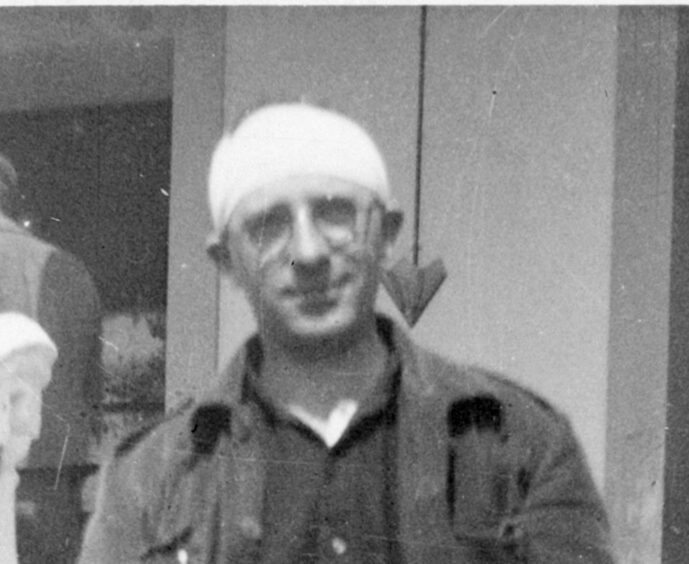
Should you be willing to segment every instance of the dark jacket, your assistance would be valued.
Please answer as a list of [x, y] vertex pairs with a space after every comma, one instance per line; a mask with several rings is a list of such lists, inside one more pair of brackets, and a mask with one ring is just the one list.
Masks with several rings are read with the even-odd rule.
[[[404, 564], [480, 563], [603, 564], [612, 562], [606, 516], [579, 447], [565, 418], [541, 399], [500, 377], [479, 369], [456, 366], [413, 345], [401, 331], [393, 327], [390, 334], [402, 366], [398, 406], [398, 537]], [[96, 510], [87, 529], [80, 563], [175, 562], [182, 549], [192, 563], [258, 563], [265, 468], [259, 446], [255, 407], [242, 401], [242, 382], [248, 355], [258, 345], [255, 338], [234, 358], [220, 390], [163, 423], [142, 438], [124, 443], [104, 470]]]
[[43, 394], [42, 425], [40, 437], [32, 444], [27, 466], [55, 468], [66, 465], [88, 462], [90, 442], [97, 428], [102, 386], [100, 364], [100, 304], [96, 288], [85, 266], [75, 257], [37, 238], [0, 213], [0, 311], [19, 311], [36, 320], [49, 334], [57, 346], [59, 355], [54, 367], [51, 381]]

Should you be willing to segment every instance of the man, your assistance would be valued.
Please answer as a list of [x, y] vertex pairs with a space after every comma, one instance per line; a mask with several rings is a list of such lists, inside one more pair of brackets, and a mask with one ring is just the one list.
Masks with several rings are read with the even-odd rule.
[[612, 563], [605, 512], [567, 421], [545, 402], [500, 377], [477, 369], [457, 366], [417, 348], [395, 324], [373, 311], [380, 273], [389, 256], [402, 219], [393, 202], [382, 157], [367, 132], [342, 115], [299, 103], [264, 107], [246, 118], [232, 135], [225, 135], [214, 152], [209, 179], [209, 197], [213, 221], [210, 254], [247, 294], [259, 331], [239, 352], [224, 375], [221, 388], [149, 432], [122, 444], [103, 474], [98, 504], [86, 533], [81, 563], [151, 562], [278, 563], [327, 562], [376, 563]]
[[17, 563], [15, 520], [15, 490], [19, 480], [17, 469], [25, 461], [31, 442], [39, 436], [41, 425], [41, 394], [51, 377], [52, 366], [57, 356], [57, 350], [51, 339], [37, 323], [24, 315], [16, 312], [0, 312], [0, 542], [3, 564], [13, 564]]
[[8, 158], [0, 154], [0, 304], [0, 310], [21, 312], [39, 323], [55, 343], [60, 353], [54, 367], [53, 377], [43, 396], [43, 431], [39, 439], [33, 443], [18, 494], [21, 508], [34, 508], [27, 513], [19, 511], [18, 535], [21, 561], [26, 564], [43, 564], [49, 555], [50, 563], [74, 562], [81, 533], [83, 517], [81, 505], [81, 480], [90, 469], [89, 449], [98, 432], [102, 380], [100, 367], [100, 303], [93, 280], [82, 262], [72, 255], [35, 237], [15, 220], [23, 212], [18, 204], [20, 193], [17, 172]]

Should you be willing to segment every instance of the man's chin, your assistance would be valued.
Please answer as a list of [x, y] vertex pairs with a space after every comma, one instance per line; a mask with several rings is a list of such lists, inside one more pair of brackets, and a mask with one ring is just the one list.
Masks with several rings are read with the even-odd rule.
[[336, 343], [342, 343], [354, 339], [358, 332], [353, 321], [344, 316], [330, 315], [322, 316], [304, 316], [284, 327], [280, 328], [280, 339], [287, 344], [292, 343], [297, 346], [304, 347], [316, 347], [331, 346]]
[[288, 338], [296, 342], [301, 342], [305, 344], [310, 344], [319, 345], [334, 339], [338, 340], [344, 337], [348, 333], [347, 328], [340, 325], [321, 323], [313, 323], [311, 324], [304, 324], [300, 326], [291, 328]]

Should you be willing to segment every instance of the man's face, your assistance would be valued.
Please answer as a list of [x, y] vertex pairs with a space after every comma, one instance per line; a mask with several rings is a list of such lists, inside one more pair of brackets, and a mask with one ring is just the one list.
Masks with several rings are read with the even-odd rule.
[[22, 463], [28, 454], [31, 442], [39, 436], [41, 424], [41, 390], [43, 385], [50, 377], [50, 363], [40, 355], [18, 353], [5, 361], [0, 361], [0, 468], [14, 467]]
[[275, 339], [288, 346], [311, 344], [328, 339], [352, 338], [374, 315], [374, 306], [378, 283], [380, 262], [396, 236], [396, 229], [386, 229], [388, 214], [372, 192], [353, 183], [321, 175], [298, 175], [261, 187], [242, 199], [232, 214], [229, 224], [229, 245], [232, 268], [236, 280], [246, 292], [264, 336]]

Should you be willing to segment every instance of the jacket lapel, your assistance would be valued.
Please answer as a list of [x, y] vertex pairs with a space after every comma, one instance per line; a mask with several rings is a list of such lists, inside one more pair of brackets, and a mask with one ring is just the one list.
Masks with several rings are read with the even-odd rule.
[[261, 453], [255, 424], [252, 420], [253, 415], [247, 406], [238, 405], [233, 420], [233, 436], [222, 443], [217, 457], [219, 462], [220, 487], [217, 498], [221, 517], [219, 524], [218, 548], [216, 559], [218, 563], [232, 562], [236, 564], [257, 562], [263, 533], [261, 517], [263, 505], [265, 474], [265, 461]]
[[402, 368], [402, 384], [400, 392], [398, 419], [398, 482], [399, 536], [404, 564], [440, 563], [447, 561], [450, 533], [447, 521], [444, 499], [445, 473], [444, 454], [448, 446], [444, 431], [443, 410], [438, 408], [434, 386], [425, 376], [429, 367], [419, 365], [423, 360], [412, 355], [411, 345], [396, 331], [395, 345], [400, 356]]
[[243, 387], [246, 370], [250, 368], [250, 355], [256, 351], [254, 342], [250, 342], [235, 357], [223, 375], [221, 388], [206, 396], [206, 401], [215, 402], [220, 397], [232, 410], [230, 434], [222, 437], [213, 458], [216, 465], [214, 476], [213, 498], [208, 504], [213, 511], [204, 515], [213, 526], [210, 554], [203, 562], [222, 564], [229, 562], [240, 564], [250, 564], [258, 561], [260, 545], [263, 534], [261, 518], [263, 506], [265, 475], [265, 461], [260, 448], [258, 421], [253, 409], [243, 401]]
[[420, 351], [403, 335], [396, 331], [395, 342], [403, 367], [401, 393], [399, 403], [399, 434], [397, 459], [398, 479], [399, 539], [404, 564], [436, 564], [470, 562], [470, 557], [466, 550], [455, 540], [450, 523], [448, 499], [448, 473], [449, 435], [447, 431], [447, 412], [451, 403], [463, 397], [472, 396], [467, 383], [457, 382], [452, 395], [440, 388], [442, 379], [437, 372], [448, 368], [433, 357]]

